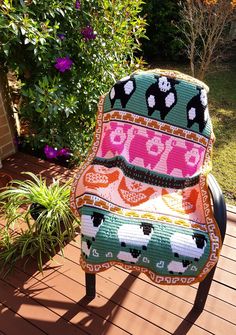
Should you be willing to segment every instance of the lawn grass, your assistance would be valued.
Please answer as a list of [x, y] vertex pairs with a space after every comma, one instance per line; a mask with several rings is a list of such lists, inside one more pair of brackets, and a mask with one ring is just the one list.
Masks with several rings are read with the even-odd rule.
[[[232, 205], [236, 205], [236, 83], [236, 62], [234, 62], [215, 67], [210, 70], [204, 81], [209, 86], [210, 90], [208, 97], [209, 103], [209, 110], [213, 125], [214, 133], [216, 137], [216, 141], [214, 145], [213, 154], [213, 173], [222, 189], [227, 203]], [[151, 69], [156, 67], [177, 70], [189, 74], [189, 67], [185, 65], [156, 63], [150, 65]]]
[[236, 63], [232, 63], [225, 67], [219, 68], [211, 73], [208, 74], [205, 81], [210, 88], [209, 97], [209, 107], [214, 129], [216, 140], [213, 153], [213, 173], [217, 179], [224, 193], [227, 203], [236, 205], [236, 87], [235, 83], [236, 73]]

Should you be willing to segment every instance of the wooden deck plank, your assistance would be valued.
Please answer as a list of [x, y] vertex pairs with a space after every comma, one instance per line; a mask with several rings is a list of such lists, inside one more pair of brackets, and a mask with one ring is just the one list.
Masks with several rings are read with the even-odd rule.
[[225, 236], [224, 244], [233, 248], [236, 249], [236, 237], [231, 236], [227, 234]]
[[[88, 329], [86, 325], [89, 319], [91, 319], [91, 313], [83, 305], [82, 301], [80, 306], [76, 301], [69, 298], [62, 293], [56, 290], [52, 287], [44, 283], [44, 277], [39, 280], [30, 272], [30, 276], [18, 269], [7, 278], [10, 283], [16, 287], [20, 287], [21, 291], [26, 293], [30, 297], [32, 298], [40, 304], [56, 314], [63, 320], [69, 321], [72, 324], [80, 329], [78, 334], [96, 334], [97, 325], [102, 325], [105, 320], [93, 314], [93, 322]], [[117, 327], [115, 327], [112, 323], [108, 322], [107, 326], [110, 330], [110, 333], [113, 334], [122, 335], [126, 333]], [[77, 317], [71, 320], [70, 316], [76, 309], [76, 315]], [[35, 266], [32, 267], [35, 269]]]
[[231, 247], [227, 245], [223, 245], [221, 252], [222, 254], [223, 255], [227, 257], [232, 260], [236, 261], [236, 249]]
[[5, 304], [7, 307], [38, 328], [41, 329], [49, 335], [54, 335], [55, 333], [63, 335], [69, 333], [67, 334], [79, 335], [84, 333], [81, 330], [71, 324], [60, 318], [57, 314], [52, 312], [47, 308], [45, 308], [35, 300], [21, 292], [18, 288], [9, 283], [5, 281], [1, 280], [0, 282], [1, 292], [1, 299], [3, 299]]
[[217, 267], [232, 273], [235, 274], [236, 274], [236, 270], [235, 261], [230, 259], [226, 257], [221, 255], [218, 262]]
[[[87, 307], [90, 313], [97, 314], [105, 320], [110, 320], [118, 327], [125, 329], [128, 333], [141, 334], [141, 329], [145, 329], [145, 334], [152, 334], [156, 333], [161, 334], [166, 334], [168, 333], [155, 325], [140, 317], [130, 311], [123, 306], [123, 299], [127, 300], [126, 292], [122, 288], [121, 291], [115, 292], [119, 303], [115, 303], [111, 300], [106, 298], [102, 295], [98, 295], [97, 298], [87, 305]], [[77, 280], [75, 280], [70, 277], [68, 269], [63, 267], [61, 272], [57, 270], [49, 268], [45, 271], [45, 277], [44, 281], [49, 286], [53, 285], [53, 288], [61, 292], [72, 300], [78, 304], [80, 304], [81, 299], [85, 296], [85, 291], [84, 284]], [[126, 278], [128, 282], [131, 280], [135, 280], [135, 278]], [[80, 269], [81, 274], [79, 275], [84, 275], [83, 271]], [[37, 277], [40, 278], [41, 274], [38, 274]], [[130, 285], [133, 283], [129, 283]]]
[[7, 171], [16, 175], [19, 171], [23, 171], [27, 172], [28, 171], [32, 172], [36, 174], [40, 174], [45, 177], [50, 179], [55, 178], [59, 178], [64, 181], [71, 179], [74, 174], [74, 170], [69, 170], [64, 167], [47, 162], [32, 156], [17, 152], [14, 156], [10, 157], [3, 161], [3, 171]]
[[226, 233], [232, 237], [236, 237], [236, 221], [234, 222], [230, 221], [232, 220], [227, 220], [227, 224]]
[[16, 313], [11, 310], [6, 306], [4, 304], [0, 303], [0, 328], [4, 335], [17, 335], [21, 334], [34, 335], [44, 335], [47, 334], [43, 331], [39, 329], [29, 322]]

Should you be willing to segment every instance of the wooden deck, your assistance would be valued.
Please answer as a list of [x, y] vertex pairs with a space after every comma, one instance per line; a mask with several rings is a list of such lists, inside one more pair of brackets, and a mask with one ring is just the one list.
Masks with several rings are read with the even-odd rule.
[[[232, 212], [228, 212], [228, 222], [225, 242], [204, 311], [199, 315], [191, 311], [196, 291], [197, 285], [180, 287], [168, 286], [157, 286], [150, 282], [146, 276], [127, 272], [123, 269], [115, 267], [97, 275], [97, 297], [90, 302], [85, 299], [84, 273], [78, 264], [80, 253], [80, 235], [66, 246], [64, 258], [58, 253], [52, 261], [46, 263], [44, 269], [44, 275], [38, 272], [36, 265], [32, 262], [25, 268], [19, 264], [13, 273], [8, 277], [0, 280], [0, 335], [40, 335], [44, 334], [59, 335], [89, 334], [94, 335], [106, 334], [111, 335], [131, 334], [140, 335], [162, 335], [173, 334], [177, 335], [236, 334], [236, 215]], [[20, 171], [30, 171], [40, 173], [49, 179], [60, 176], [66, 179], [71, 177], [73, 172], [21, 153], [17, 154], [3, 162], [3, 167], [1, 171], [11, 174], [13, 178], [19, 178]]]

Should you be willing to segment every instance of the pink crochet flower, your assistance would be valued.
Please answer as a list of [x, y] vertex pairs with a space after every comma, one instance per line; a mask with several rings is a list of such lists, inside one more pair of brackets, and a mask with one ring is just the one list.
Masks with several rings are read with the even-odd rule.
[[61, 58], [57, 58], [56, 60], [56, 64], [54, 65], [57, 70], [61, 72], [65, 72], [66, 70], [70, 70], [72, 66], [73, 62], [68, 56]]

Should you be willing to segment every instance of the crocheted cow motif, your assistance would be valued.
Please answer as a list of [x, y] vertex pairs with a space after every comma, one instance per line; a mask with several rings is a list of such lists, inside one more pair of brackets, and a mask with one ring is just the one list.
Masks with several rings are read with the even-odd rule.
[[153, 225], [150, 223], [144, 222], [139, 225], [125, 224], [120, 227], [118, 231], [118, 236], [121, 246], [126, 247], [127, 244], [132, 245], [136, 247], [142, 247], [143, 250], [147, 250], [147, 245], [150, 240], [153, 233], [154, 229]]
[[103, 140], [102, 145], [102, 157], [104, 157], [108, 152], [112, 152], [115, 156], [117, 154], [121, 154], [123, 150], [125, 145], [125, 141], [127, 140], [127, 132], [131, 127], [131, 125], [118, 123], [116, 122], [110, 122], [110, 127], [106, 127], [104, 130]]
[[90, 216], [91, 215], [82, 215], [81, 218], [81, 222], [83, 223], [81, 226], [81, 233], [82, 237], [84, 236], [91, 237], [94, 242], [95, 240], [95, 238], [99, 230], [101, 224], [105, 221], [104, 214], [103, 214], [96, 212], [92, 212], [94, 213]]
[[195, 233], [192, 235], [185, 235], [177, 232], [172, 235], [170, 239], [172, 252], [173, 252], [174, 256], [179, 258], [181, 256], [186, 257], [190, 257], [194, 259], [194, 261], [198, 261], [200, 259], [204, 252], [207, 243], [207, 239], [206, 238], [203, 234], [199, 233]]
[[168, 78], [164, 76], [159, 77], [155, 76], [156, 80], [157, 79], [156, 83], [152, 84], [147, 90], [146, 93], [146, 100], [148, 111], [148, 115], [151, 116], [155, 110], [159, 111], [160, 113], [161, 120], [164, 120], [166, 116], [172, 108], [176, 105], [177, 101], [177, 94], [174, 86], [180, 82], [172, 78]]
[[172, 274], [177, 273], [181, 275], [182, 274], [185, 272], [191, 263], [191, 261], [187, 260], [183, 260], [181, 261], [171, 261], [168, 265], [167, 267], [170, 274]]
[[134, 76], [128, 76], [118, 81], [112, 88], [109, 93], [109, 96], [111, 104], [111, 108], [113, 108], [114, 105], [116, 100], [119, 99], [121, 104], [122, 108], [125, 108], [127, 104], [134, 92], [136, 88], [136, 84], [135, 81]]
[[134, 132], [135, 135], [131, 141], [129, 151], [130, 156], [130, 160], [131, 164], [136, 158], [142, 158], [143, 160], [143, 164], [145, 168], [148, 166], [152, 169], [154, 168], [159, 161], [160, 158], [165, 148], [165, 143], [168, 137], [162, 134], [158, 134], [158, 136], [155, 131], [149, 130], [147, 130], [146, 133], [147, 135], [138, 134], [136, 129]]
[[194, 123], [198, 123], [199, 127], [199, 132], [203, 132], [204, 129], [207, 123], [207, 122], [209, 115], [207, 104], [207, 94], [205, 89], [198, 88], [199, 92], [198, 94], [191, 99], [188, 103], [186, 108], [187, 112], [187, 120], [188, 122], [186, 127], [191, 128]]

